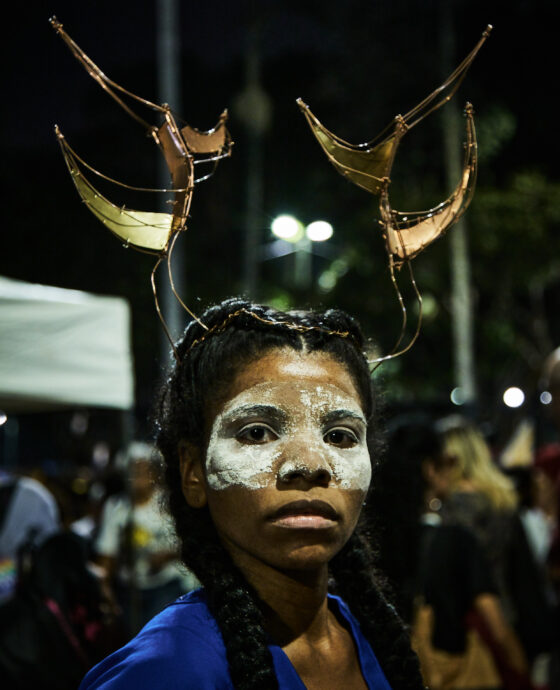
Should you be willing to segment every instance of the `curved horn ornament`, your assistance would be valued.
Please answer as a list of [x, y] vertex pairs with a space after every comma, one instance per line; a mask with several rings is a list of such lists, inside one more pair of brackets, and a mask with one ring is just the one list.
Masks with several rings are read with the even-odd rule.
[[[178, 234], [185, 231], [195, 185], [211, 176], [222, 159], [230, 155], [233, 143], [226, 127], [227, 110], [222, 113], [216, 126], [208, 131], [200, 131], [186, 124], [179, 128], [175, 116], [167, 104], [158, 105], [127, 90], [107, 77], [101, 70], [70, 37], [55, 16], [49, 22], [91, 77], [134, 119], [146, 129], [162, 152], [170, 173], [171, 185], [170, 189], [140, 188], [131, 186], [108, 177], [86, 163], [70, 146], [57, 125], [55, 131], [65, 160], [78, 192], [88, 209], [114, 234], [128, 246], [142, 251], [156, 254], [158, 258], [152, 271], [151, 282], [157, 312], [176, 357], [177, 352], [159, 306], [155, 281], [155, 273], [161, 262], [166, 259], [171, 288], [175, 296], [188, 313], [200, 323], [197, 317], [183, 302], [175, 290], [171, 267], [171, 256]], [[113, 203], [97, 190], [84, 174], [84, 169], [115, 185], [138, 191], [173, 194], [170, 213], [131, 210]], [[160, 125], [154, 125], [145, 120], [129, 105], [125, 99], [137, 102], [143, 106], [158, 113], [162, 121]], [[195, 167], [200, 165], [207, 166], [206, 173], [195, 177]]]
[[[404, 353], [413, 345], [419, 335], [422, 317], [422, 299], [415, 282], [410, 262], [458, 220], [466, 210], [473, 196], [477, 170], [477, 147], [472, 104], [467, 103], [465, 107], [466, 123], [466, 139], [462, 175], [452, 194], [438, 206], [427, 211], [406, 213], [392, 209], [389, 197], [391, 174], [396, 154], [402, 139], [414, 126], [451, 99], [459, 87], [475, 57], [493, 28], [489, 24], [474, 48], [442, 84], [405, 115], [399, 115], [375, 138], [363, 144], [351, 144], [327, 129], [300, 98], [297, 102], [319, 144], [330, 162], [340, 174], [359, 187], [379, 197], [380, 223], [388, 257], [390, 273], [402, 311], [402, 324], [399, 338], [389, 354], [371, 361], [376, 364]], [[411, 340], [405, 348], [398, 349], [403, 338], [407, 322], [406, 309], [395, 276], [395, 268], [399, 269], [407, 263], [411, 281], [419, 306], [418, 324]]]

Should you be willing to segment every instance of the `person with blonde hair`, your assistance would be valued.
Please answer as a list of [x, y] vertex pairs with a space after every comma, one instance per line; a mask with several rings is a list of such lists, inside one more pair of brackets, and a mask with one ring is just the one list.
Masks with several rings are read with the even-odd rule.
[[450, 479], [450, 492], [441, 509], [443, 524], [457, 524], [469, 528], [476, 535], [490, 565], [502, 607], [509, 622], [518, 633], [529, 659], [533, 659], [550, 646], [554, 626], [544, 593], [542, 581], [518, 513], [518, 496], [514, 483], [500, 468], [493, 458], [491, 448], [479, 428], [472, 422], [460, 417], [452, 416], [439, 421], [437, 428], [442, 440], [443, 453], [454, 460], [454, 469]]
[[508, 660], [507, 673], [515, 675], [519, 688], [528, 687], [528, 664], [518, 637], [504, 616], [488, 562], [478, 541], [470, 530], [459, 524], [444, 525], [437, 509], [448, 494], [456, 463], [443, 452], [441, 439], [434, 429], [430, 418], [421, 411], [391, 419], [388, 423], [387, 452], [375, 472], [370, 507], [377, 524], [376, 535], [378, 546], [379, 567], [386, 575], [395, 592], [395, 605], [410, 627], [413, 647], [419, 656], [424, 682], [432, 690], [485, 689], [504, 689], [504, 683], [493, 654], [477, 627], [470, 625], [471, 618], [477, 617], [491, 633], [502, 657]]
[[438, 430], [442, 436], [443, 444], [447, 454], [455, 459], [454, 470], [452, 478], [452, 491], [461, 492], [480, 492], [494, 509], [499, 512], [507, 512], [517, 509], [518, 499], [514, 484], [501, 470], [494, 462], [490, 448], [482, 433], [475, 425], [460, 417], [453, 416], [442, 420], [438, 424]]

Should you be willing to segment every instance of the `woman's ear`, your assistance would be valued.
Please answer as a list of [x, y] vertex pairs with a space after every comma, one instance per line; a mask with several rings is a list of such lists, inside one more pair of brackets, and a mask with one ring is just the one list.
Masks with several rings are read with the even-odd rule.
[[182, 491], [188, 505], [193, 508], [201, 508], [205, 506], [207, 502], [206, 487], [204, 479], [204, 474], [199, 449], [191, 443], [182, 440], [179, 445], [180, 470], [182, 481]]

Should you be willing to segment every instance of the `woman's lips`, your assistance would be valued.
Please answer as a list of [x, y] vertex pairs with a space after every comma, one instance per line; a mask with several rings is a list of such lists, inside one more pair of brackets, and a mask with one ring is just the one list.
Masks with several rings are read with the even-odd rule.
[[331, 505], [323, 501], [317, 500], [308, 501], [306, 500], [300, 500], [286, 504], [273, 513], [269, 519], [277, 526], [300, 529], [325, 529], [333, 527], [339, 519], [337, 512]]

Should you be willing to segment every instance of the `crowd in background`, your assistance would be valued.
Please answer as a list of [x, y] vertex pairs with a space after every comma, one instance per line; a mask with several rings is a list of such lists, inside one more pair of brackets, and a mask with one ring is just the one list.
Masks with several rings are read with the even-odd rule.
[[474, 421], [456, 416], [434, 419], [421, 412], [398, 416], [388, 421], [387, 452], [374, 477], [370, 506], [379, 553], [379, 567], [385, 574], [397, 609], [409, 626], [427, 687], [437, 690], [455, 688], [521, 690], [555, 690], [560, 684], [560, 347], [545, 361], [543, 387], [551, 397], [547, 420], [525, 420], [506, 448], [494, 449]]
[[[553, 690], [560, 687], [560, 537], [558, 519], [560, 495], [560, 365], [549, 368], [548, 386], [553, 396], [552, 413], [557, 433], [532, 449], [529, 460], [501, 462], [508, 454], [497, 455], [475, 423], [459, 416], [434, 420], [421, 411], [388, 419], [385, 455], [374, 473], [373, 488], [365, 509], [373, 524], [379, 565], [398, 611], [409, 627], [427, 685], [434, 690], [453, 688], [521, 690]], [[74, 493], [36, 471], [24, 477], [0, 474], [0, 669], [14, 690], [36, 687], [74, 688], [89, 666], [131, 638], [155, 613], [176, 597], [198, 586], [196, 578], [178, 563], [172, 527], [162, 511], [162, 497], [158, 488], [158, 457], [151, 446], [135, 441], [116, 457], [104, 474], [93, 476], [78, 470], [73, 478]], [[57, 669], [52, 687], [45, 667]]]
[[179, 563], [174, 533], [165, 509], [159, 485], [159, 457], [152, 445], [134, 441], [117, 455], [109, 470], [95, 476], [78, 469], [73, 477], [49, 477], [36, 468], [24, 476], [0, 472], [0, 676], [12, 690], [24, 690], [35, 687], [74, 690], [85, 673], [93, 664], [125, 643], [149, 620], [167, 604], [198, 585], [196, 578]]
[[555, 476], [538, 462], [506, 473], [498, 465], [483, 434], [472, 422], [455, 416], [435, 421], [420, 414], [392, 419], [389, 430], [387, 456], [375, 475], [371, 500], [380, 557], [380, 568], [387, 576], [399, 612], [410, 626], [414, 647], [418, 653], [427, 685], [431, 688], [502, 688], [516, 690], [559, 687], [559, 654], [560, 637], [558, 559], [558, 497], [560, 464], [556, 461]]

